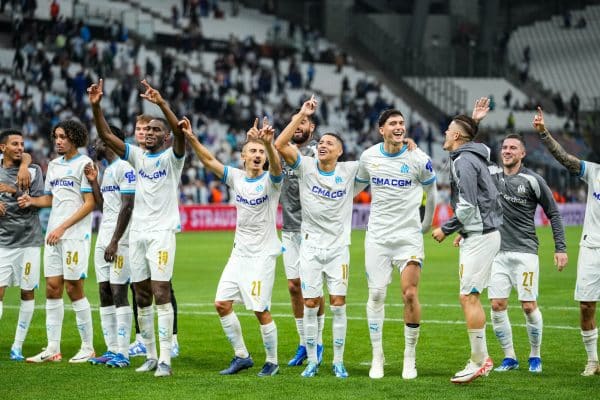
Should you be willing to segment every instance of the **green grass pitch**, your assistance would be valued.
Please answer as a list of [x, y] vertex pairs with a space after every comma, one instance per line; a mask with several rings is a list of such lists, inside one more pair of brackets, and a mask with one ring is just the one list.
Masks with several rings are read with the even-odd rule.
[[[533, 375], [526, 370], [529, 350], [522, 312], [515, 297], [511, 298], [509, 311], [516, 350], [522, 369], [505, 373], [494, 373], [463, 386], [454, 386], [449, 380], [453, 373], [463, 368], [469, 353], [467, 333], [458, 301], [458, 250], [451, 246], [451, 239], [439, 245], [426, 235], [426, 261], [421, 278], [422, 328], [417, 350], [418, 379], [404, 382], [401, 377], [403, 350], [402, 304], [397, 274], [388, 290], [384, 343], [386, 357], [385, 378], [375, 381], [368, 378], [371, 352], [365, 315], [367, 292], [363, 256], [364, 231], [353, 232], [348, 303], [348, 328], [345, 361], [350, 377], [346, 380], [337, 380], [331, 373], [331, 322], [329, 310], [324, 334], [325, 358], [317, 377], [310, 379], [300, 378], [301, 367], [284, 366], [295, 350], [297, 341], [284, 272], [279, 259], [273, 298], [272, 312], [278, 327], [280, 372], [275, 378], [258, 378], [256, 374], [265, 359], [257, 319], [238, 304], [235, 308], [240, 318], [247, 346], [255, 361], [256, 366], [235, 376], [222, 377], [217, 372], [227, 366], [233, 353], [223, 333], [212, 304], [218, 280], [231, 248], [234, 232], [212, 233], [187, 233], [178, 235], [174, 285], [179, 305], [179, 340], [182, 355], [173, 361], [174, 377], [162, 379], [133, 371], [143, 362], [142, 358], [133, 358], [132, 368], [120, 370], [88, 365], [71, 365], [66, 361], [77, 351], [80, 341], [68, 299], [63, 329], [62, 350], [64, 358], [63, 362], [39, 365], [11, 362], [8, 358], [18, 312], [17, 288], [9, 288], [6, 293], [4, 314], [0, 324], [0, 399], [136, 398], [177, 399], [192, 398], [274, 398], [332, 399], [405, 398], [426, 399], [475, 398], [506, 399], [512, 398], [595, 399], [600, 391], [600, 377], [580, 377], [586, 358], [578, 328], [579, 316], [578, 305], [573, 299], [580, 227], [568, 228], [569, 262], [567, 269], [560, 274], [552, 264], [553, 244], [550, 228], [539, 229], [541, 242], [540, 259], [541, 280], [539, 302], [544, 318], [544, 331], [542, 351], [543, 374]], [[43, 290], [37, 293], [36, 310], [24, 349], [25, 357], [37, 353], [46, 342]], [[93, 268], [91, 263], [85, 290], [93, 306], [96, 352], [104, 352], [97, 308], [98, 298]], [[490, 355], [498, 365], [503, 356], [489, 323], [489, 304], [484, 294], [484, 304], [488, 320], [487, 336]]]

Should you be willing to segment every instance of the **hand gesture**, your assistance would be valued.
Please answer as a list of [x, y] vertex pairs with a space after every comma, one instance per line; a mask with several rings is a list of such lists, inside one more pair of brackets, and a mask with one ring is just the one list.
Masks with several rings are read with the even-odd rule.
[[542, 133], [546, 131], [543, 113], [541, 107], [537, 106], [537, 112], [534, 118], [533, 122], [533, 126], [535, 130], [539, 133]]
[[87, 90], [89, 100], [92, 105], [97, 105], [100, 103], [103, 93], [103, 79], [100, 79], [98, 83], [96, 84], [92, 84]]
[[19, 208], [26, 208], [30, 206], [31, 204], [31, 198], [29, 194], [24, 194], [18, 198], [17, 201]]
[[404, 137], [403, 142], [407, 147], [408, 151], [413, 151], [418, 148], [418, 147], [415, 141], [411, 138], [405, 138]]
[[441, 228], [437, 228], [432, 232], [432, 236], [434, 239], [435, 240], [440, 243], [444, 240], [446, 236], [444, 232], [443, 232]]
[[104, 260], [107, 262], [111, 262], [115, 261], [115, 257], [118, 249], [118, 243], [113, 241], [111, 241], [107, 247], [106, 247], [104, 255]]
[[[22, 191], [28, 190], [31, 184], [31, 175], [28, 170], [22, 172], [20, 168], [17, 174], [17, 188], [18, 188]], [[0, 191], [2, 191], [1, 188]]]
[[259, 132], [259, 137], [263, 142], [266, 145], [272, 143], [274, 136], [275, 132], [274, 127], [269, 124], [269, 119], [265, 116], [263, 119], [262, 127]]
[[0, 217], [5, 215], [6, 211], [6, 204], [2, 202], [0, 202]]
[[566, 267], [568, 260], [568, 258], [567, 253], [555, 253], [554, 256], [554, 263], [557, 267], [558, 271], [560, 272]]
[[318, 103], [313, 93], [310, 99], [303, 103], [303, 104], [299, 113], [304, 116], [311, 117], [309, 116], [313, 115], [316, 110], [318, 106]]
[[184, 135], [188, 140], [197, 140], [197, 138], [193, 132], [192, 129], [190, 120], [186, 117], [184, 115], [183, 119], [178, 122], [178, 126]]
[[84, 168], [84, 173], [89, 182], [93, 182], [96, 181], [98, 175], [98, 171], [96, 166], [95, 164], [90, 162], [90, 163], [86, 164]]
[[16, 189], [13, 187], [9, 185], [4, 183], [0, 183], [0, 193], [5, 193], [14, 194], [16, 193]]
[[159, 91], [151, 87], [149, 83], [145, 80], [145, 79], [141, 81], [141, 83], [145, 88], [145, 92], [139, 95], [141, 97], [157, 105], [164, 103], [164, 100], [161, 95]]
[[259, 137], [260, 132], [258, 128], [258, 121], [259, 121], [258, 117], [256, 118], [255, 119], [254, 124], [247, 132], [247, 139], [258, 139]]
[[490, 99], [486, 97], [483, 97], [476, 100], [474, 108], [473, 107], [472, 117], [475, 121], [479, 123], [481, 120], [485, 118], [490, 109], [489, 107], [490, 101]]
[[455, 247], [459, 247], [460, 245], [461, 240], [463, 239], [461, 235], [459, 234], [457, 234], [453, 241], [453, 246]]
[[46, 243], [51, 246], [52, 246], [56, 245], [65, 232], [65, 228], [59, 227], [50, 232], [46, 238]]

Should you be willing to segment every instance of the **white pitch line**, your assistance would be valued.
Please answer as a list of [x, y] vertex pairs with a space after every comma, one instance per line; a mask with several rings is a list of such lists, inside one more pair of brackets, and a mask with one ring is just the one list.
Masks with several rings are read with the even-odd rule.
[[[421, 324], [450, 325], [463, 325], [466, 323], [462, 320], [422, 320]], [[187, 315], [210, 316], [217, 317], [216, 311], [186, 311], [178, 309], [178, 315]], [[548, 325], [544, 324], [544, 329], [571, 330], [578, 330], [581, 328], [577, 327], [560, 325]], [[291, 313], [272, 313], [271, 315], [276, 318], [291, 318]], [[251, 317], [255, 315], [253, 313], [244, 311], [235, 312], [238, 316]], [[385, 321], [402, 323], [405, 321], [401, 318], [385, 318]], [[366, 321], [366, 317], [348, 316], [347, 319], [352, 320]], [[18, 309], [20, 306], [12, 305], [5, 305], [4, 308], [13, 309]], [[512, 324], [513, 326], [522, 327], [526, 327], [526, 324]], [[37, 305], [35, 309], [45, 309], [44, 305]], [[92, 306], [93, 310], [97, 311], [97, 306]]]

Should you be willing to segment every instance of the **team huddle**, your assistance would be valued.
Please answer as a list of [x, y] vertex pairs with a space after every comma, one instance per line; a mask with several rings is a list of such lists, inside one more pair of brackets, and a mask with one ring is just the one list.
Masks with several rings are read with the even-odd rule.
[[[327, 286], [332, 323], [332, 373], [339, 378], [349, 377], [343, 361], [347, 327], [346, 302], [350, 262], [350, 240], [353, 197], [370, 184], [372, 200], [364, 246], [368, 293], [366, 310], [373, 357], [368, 375], [373, 379], [384, 378], [383, 332], [386, 294], [395, 270], [399, 271], [404, 308], [405, 340], [402, 379], [417, 379], [417, 348], [421, 319], [418, 287], [425, 256], [423, 235], [431, 229], [437, 196], [436, 175], [431, 159], [407, 137], [404, 116], [396, 109], [384, 110], [377, 121], [383, 141], [365, 150], [357, 161], [338, 161], [344, 150], [343, 136], [328, 131], [315, 140], [313, 116], [319, 106], [314, 96], [307, 100], [278, 136], [267, 118], [254, 121], [241, 152], [243, 169], [223, 165], [198, 139], [188, 118], [178, 119], [158, 91], [143, 81], [146, 90], [142, 97], [160, 107], [164, 117], [140, 116], [136, 122], [137, 146], [125, 143], [122, 130], [108, 124], [101, 110], [102, 79], [87, 90], [99, 138], [91, 147], [94, 160], [77, 150], [87, 145], [88, 135], [84, 125], [72, 120], [60, 122], [51, 132], [59, 157], [49, 163], [45, 181], [40, 168], [25, 153], [22, 133], [11, 129], [0, 133], [0, 319], [5, 288], [17, 284], [21, 289], [21, 305], [10, 359], [38, 363], [62, 360], [60, 345], [64, 313], [63, 290], [71, 300], [82, 347], [69, 361], [119, 368], [130, 367], [130, 357], [143, 353], [147, 358], [136, 372], [153, 372], [158, 378], [172, 375], [172, 359], [180, 351], [176, 339], [176, 305], [171, 284], [175, 260], [176, 233], [181, 231], [178, 206], [178, 186], [184, 164], [186, 142], [205, 167], [229, 187], [237, 218], [233, 249], [216, 288], [215, 307], [234, 356], [222, 375], [235, 374], [254, 365], [233, 306], [237, 301], [256, 314], [267, 359], [257, 375], [266, 377], [278, 374], [278, 330], [270, 312], [277, 257], [282, 253], [299, 343], [287, 366], [305, 366], [300, 376], [314, 378], [323, 362], [325, 306], [323, 285]], [[459, 247], [460, 302], [465, 316], [471, 350], [467, 365], [450, 379], [454, 383], [466, 383], [489, 374], [494, 365], [488, 353], [485, 331], [486, 318], [479, 296], [487, 287], [493, 328], [505, 355], [494, 371], [504, 372], [519, 368], [506, 307], [513, 287], [523, 308], [531, 350], [528, 359], [529, 372], [542, 372], [541, 350], [543, 321], [537, 302], [539, 279], [538, 243], [534, 221], [535, 208], [540, 204], [551, 222], [555, 245], [554, 262], [560, 272], [567, 264], [566, 246], [561, 216], [544, 179], [521, 164], [526, 154], [524, 140], [518, 135], [507, 135], [502, 144], [501, 167], [490, 164], [490, 148], [474, 141], [479, 123], [489, 110], [489, 99], [477, 100], [472, 116], [456, 115], [446, 130], [444, 149], [450, 153], [451, 204], [455, 215], [431, 234], [439, 243], [455, 232], [454, 245]], [[583, 376], [599, 374], [595, 306], [600, 297], [600, 166], [568, 155], [546, 130], [540, 108], [532, 122], [542, 142], [559, 162], [590, 185], [579, 256], [575, 299], [581, 303], [581, 332], [588, 359]], [[94, 348], [91, 308], [84, 292], [91, 243], [92, 209], [101, 207], [103, 215], [94, 251], [94, 261], [100, 296], [100, 319], [107, 351], [97, 358]], [[25, 358], [21, 352], [34, 311], [34, 291], [39, 283], [41, 248], [44, 244], [44, 275], [46, 279], [46, 319], [47, 345], [39, 354]], [[37, 209], [52, 206], [45, 239], [41, 229]], [[282, 241], [277, 235], [276, 216], [279, 203], [283, 210]], [[134, 347], [129, 345], [133, 321], [140, 330]], [[133, 308], [127, 299], [130, 282], [134, 293]], [[153, 302], [157, 313], [158, 347], [156, 341]], [[102, 179], [96, 161], [104, 163]], [[426, 196], [423, 217], [419, 209]]]

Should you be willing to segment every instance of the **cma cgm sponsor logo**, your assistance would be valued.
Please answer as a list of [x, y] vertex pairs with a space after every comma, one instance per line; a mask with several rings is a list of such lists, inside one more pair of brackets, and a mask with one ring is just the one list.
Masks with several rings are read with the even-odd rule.
[[595, 199], [600, 201], [600, 193], [593, 192], [593, 194], [592, 194]]
[[124, 176], [128, 181], [128, 183], [131, 183], [135, 181], [136, 180], [136, 176], [134, 172], [133, 171], [129, 171], [125, 173]]
[[506, 194], [503, 194], [504, 199], [508, 202], [513, 203], [522, 204], [520, 205], [525, 205], [527, 204], [527, 200], [524, 198], [519, 197], [515, 196], [511, 196]]
[[50, 185], [53, 187], [74, 187], [74, 181], [70, 180], [66, 180], [56, 179], [50, 182]]
[[107, 185], [109, 186], [104, 186], [101, 188], [101, 192], [103, 193], [108, 192], [113, 192], [120, 191], [120, 187], [117, 185]]
[[370, 182], [374, 185], [379, 186], [406, 187], [410, 187], [412, 185], [412, 181], [408, 179], [386, 178], [372, 177]]
[[332, 191], [320, 187], [315, 185], [316, 186], [313, 186], [311, 191], [316, 194], [322, 197], [333, 199], [338, 199], [344, 197], [346, 194], [346, 189], [342, 190]]
[[247, 199], [243, 197], [240, 195], [236, 195], [236, 202], [241, 203], [246, 205], [255, 206], [265, 203], [268, 199], [268, 195], [254, 199]]
[[152, 180], [157, 179], [164, 177], [166, 177], [167, 174], [165, 169], [158, 171], [156, 171], [150, 174], [146, 173], [144, 170], [140, 169], [138, 173], [139, 176], [143, 178]]

